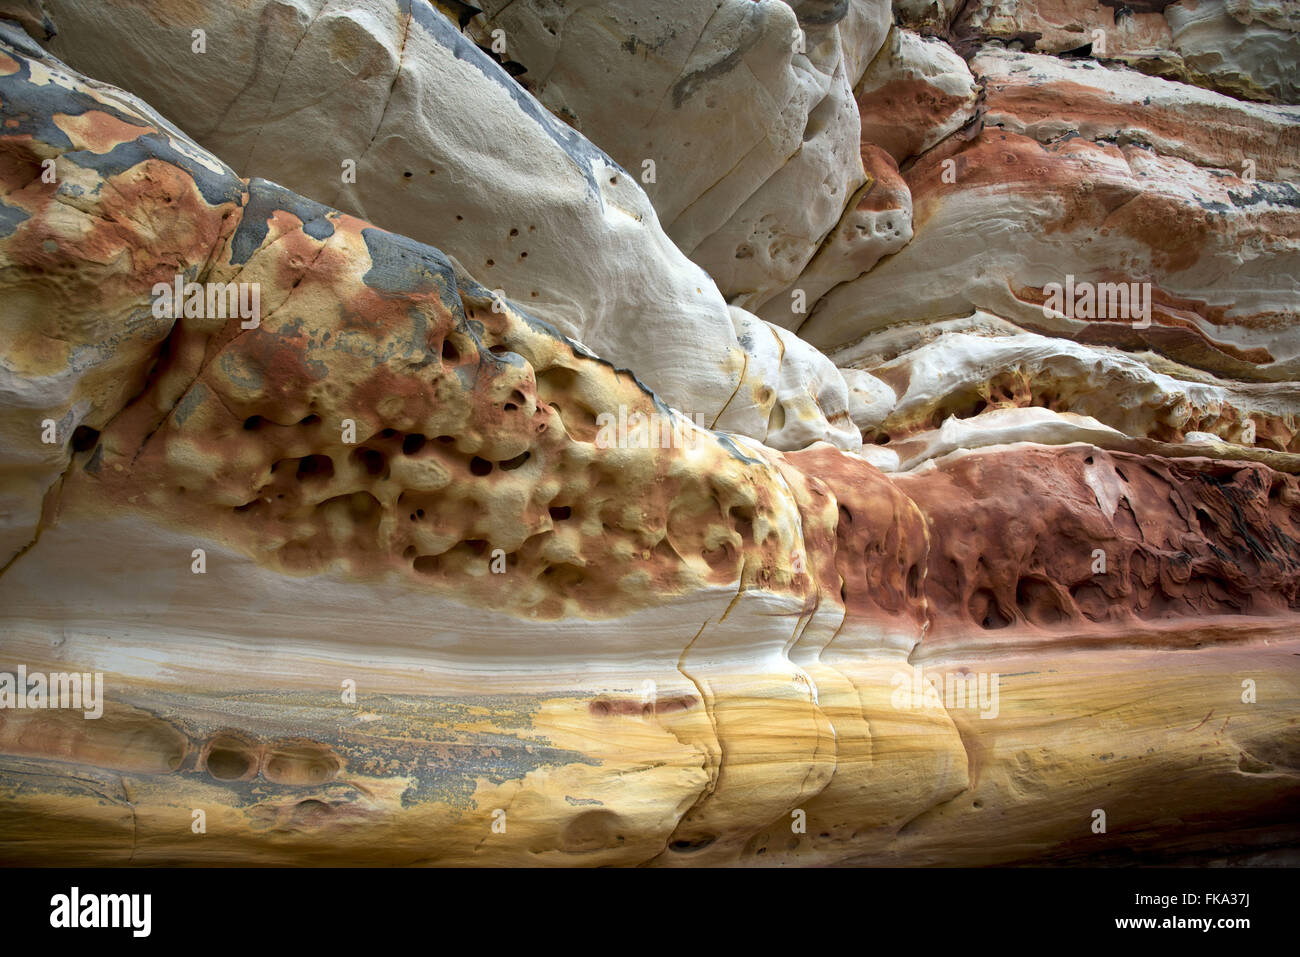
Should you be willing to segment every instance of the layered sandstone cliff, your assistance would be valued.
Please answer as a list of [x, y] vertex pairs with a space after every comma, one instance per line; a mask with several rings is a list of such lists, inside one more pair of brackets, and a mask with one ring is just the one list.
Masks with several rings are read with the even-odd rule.
[[[0, 860], [123, 863], [644, 864], [978, 864], [1193, 859], [1292, 852], [1300, 797], [1300, 456], [1296, 324], [1300, 317], [1300, 123], [1288, 13], [1277, 5], [1178, 3], [1120, 13], [1110, 5], [838, 2], [438, 3], [410, 0], [163, 4], [0, 0]], [[77, 708], [26, 692], [29, 676], [84, 675]], [[1271, 38], [1285, 61], [1210, 55], [1240, 30]]]

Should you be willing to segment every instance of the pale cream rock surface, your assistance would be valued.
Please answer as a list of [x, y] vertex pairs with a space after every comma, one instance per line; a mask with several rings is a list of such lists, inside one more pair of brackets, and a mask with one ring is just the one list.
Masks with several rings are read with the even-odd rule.
[[787, 329], [797, 328], [824, 295], [836, 286], [865, 274], [883, 258], [901, 249], [912, 237], [912, 206], [910, 192], [892, 157], [878, 146], [862, 144], [861, 153], [868, 180], [851, 199], [840, 221], [799, 276], [784, 289], [770, 296], [758, 311], [764, 318]]
[[753, 309], [799, 275], [868, 177], [861, 162], [858, 141], [860, 123], [845, 60], [832, 31], [809, 26], [806, 30], [808, 47], [806, 55], [812, 68], [806, 72], [810, 108], [795, 150], [744, 202], [720, 227], [694, 245], [683, 238], [682, 247], [713, 276], [731, 303]]
[[[1300, 451], [1295, 437], [1300, 425], [1300, 392], [1292, 385], [1183, 380], [1151, 369], [1148, 364], [1110, 348], [1087, 346], [1065, 339], [1027, 333], [993, 336], [953, 331], [911, 349], [893, 360], [870, 364], [871, 374], [887, 383], [897, 383], [901, 390], [887, 417], [878, 422], [879, 432], [896, 439], [918, 429], [937, 426], [951, 416], [970, 417], [988, 409], [1037, 406], [1091, 416], [1129, 436], [1177, 442], [1192, 432], [1213, 432], [1219, 440], [1240, 441], [1249, 422], [1261, 447], [1287, 452]], [[850, 384], [852, 370], [844, 370]]]
[[[844, 378], [829, 359], [788, 330], [768, 323], [768, 330], [777, 342], [780, 355], [780, 376], [776, 400], [768, 427], [766, 443], [774, 448], [792, 451], [806, 447], [818, 441], [828, 441], [839, 448], [855, 449], [861, 446], [860, 434], [852, 420], [850, 401]], [[828, 435], [827, 424], [838, 431]]]
[[[590, 3], [556, 6], [546, 3], [490, 0], [477, 27], [483, 37], [502, 29], [509, 45], [509, 57], [528, 68], [519, 78], [545, 105], [579, 129], [641, 179], [670, 236], [713, 277], [729, 301], [751, 310], [800, 273], [864, 179], [857, 152], [859, 122], [851, 90], [888, 30], [889, 4], [875, 0], [845, 2], [754, 0]], [[653, 163], [654, 180], [646, 183], [647, 160]]]
[[898, 166], [953, 134], [973, 118], [978, 93], [967, 65], [945, 43], [893, 28], [853, 92], [860, 116], [860, 153], [867, 182], [851, 197], [840, 220], [801, 273], [783, 289], [746, 299], [761, 316], [786, 328], [797, 329], [827, 292], [870, 271], [881, 259], [899, 251], [912, 237], [912, 196]]
[[867, 458], [883, 471], [905, 473], [922, 471], [929, 462], [967, 451], [1077, 445], [1172, 459], [1211, 456], [1220, 461], [1259, 462], [1286, 473], [1300, 473], [1300, 454], [1271, 451], [1251, 443], [1234, 443], [1206, 433], [1188, 433], [1199, 438], [1184, 437], [1176, 441], [1163, 441], [1141, 437], [1134, 438], [1089, 416], [1037, 407], [1011, 407], [987, 410], [968, 418], [948, 417], [939, 426], [907, 434], [886, 446], [863, 446], [893, 456], [888, 459]]
[[1075, 443], [1086, 443], [1106, 448], [1123, 434], [1090, 417], [1071, 413], [1060, 413], [1041, 408], [1012, 408], [987, 411], [969, 419], [947, 418], [937, 427], [891, 443], [890, 450], [900, 458], [896, 471], [909, 471], [923, 463], [955, 452], [1025, 443], [1040, 445], [1069, 445]]
[[848, 389], [849, 414], [855, 426], [861, 431], [871, 431], [884, 422], [899, 401], [895, 391], [887, 382], [861, 369], [842, 368], [841, 373]]

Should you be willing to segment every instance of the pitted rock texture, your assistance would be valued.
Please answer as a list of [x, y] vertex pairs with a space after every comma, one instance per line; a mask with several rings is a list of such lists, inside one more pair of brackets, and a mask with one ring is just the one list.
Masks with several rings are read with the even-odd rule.
[[[931, 622], [926, 644], [986, 640], [1033, 643], [1049, 635], [1065, 642], [1125, 640], [1124, 621], [1163, 622], [1237, 615], [1266, 617], [1290, 613], [1300, 606], [1300, 491], [1295, 478], [1252, 463], [1229, 463], [1200, 459], [1170, 460], [1073, 445], [1057, 449], [1023, 446], [999, 455], [959, 453], [935, 463], [934, 469], [896, 480], [927, 516], [932, 544], [926, 578]], [[1204, 642], [1215, 631], [1193, 627], [1167, 632], [1168, 642]]]
[[[397, 568], [412, 576], [455, 577], [492, 542], [520, 579], [547, 575], [542, 592], [512, 591], [521, 608], [550, 617], [579, 612], [585, 595], [607, 614], [620, 607], [619, 592], [642, 604], [696, 583], [736, 580], [743, 565], [756, 582], [789, 584], [796, 521], [786, 503], [772, 504], [764, 463], [673, 412], [631, 374], [619, 372], [456, 271], [442, 254], [256, 180], [246, 184], [224, 169], [199, 182], [173, 161], [177, 146], [144, 118], [103, 102], [86, 86], [65, 87], [36, 60], [9, 61], [12, 79], [59, 89], [52, 128], [6, 136], [13, 189], [4, 200], [19, 222], [6, 238], [7, 260], [25, 273], [16, 290], [30, 308], [14, 312], [13, 361], [20, 371], [69, 362], [65, 353], [44, 357], [44, 304], [71, 293], [57, 344], [98, 346], [103, 314], [146, 323], [156, 348], [135, 360], [150, 376], [126, 404], [120, 390], [87, 396], [88, 409], [71, 425], [100, 433], [81, 473], [111, 501], [144, 498], [258, 554], [286, 573], [318, 572], [340, 561], [360, 580]], [[224, 318], [183, 315], [160, 342], [154, 285], [178, 274], [220, 284], [257, 283], [264, 313], [256, 330]], [[179, 220], [203, 240], [130, 260], [139, 272], [127, 277], [112, 249], [130, 236], [121, 223], [145, 222], [141, 251], [177, 206], [188, 212]], [[646, 422], [644, 441], [598, 452], [603, 413], [619, 417]], [[79, 291], [101, 277], [77, 271], [78, 261], [105, 245], [114, 267], [93, 297]], [[65, 168], [63, 184], [27, 178], [47, 153]], [[5, 90], [10, 115], [39, 104]], [[623, 506], [631, 482], [638, 484], [635, 511]], [[677, 457], [697, 463], [686, 475], [672, 465]], [[684, 448], [659, 449], [664, 434]], [[472, 594], [472, 580], [456, 580], [455, 586]]]
[[897, 397], [883, 417], [863, 427], [869, 441], [887, 438], [894, 442], [941, 426], [951, 418], [971, 419], [988, 410], [1036, 407], [1088, 415], [1126, 435], [1177, 443], [1194, 433], [1221, 435], [1226, 439], [1242, 443], [1250, 429], [1255, 437], [1245, 444], [1265, 451], [1298, 452], [1294, 389], [1267, 385], [1225, 384], [1174, 378], [1127, 356], [1031, 333], [992, 336], [954, 329], [910, 350], [903, 356], [874, 365], [874, 377], [897, 388]]

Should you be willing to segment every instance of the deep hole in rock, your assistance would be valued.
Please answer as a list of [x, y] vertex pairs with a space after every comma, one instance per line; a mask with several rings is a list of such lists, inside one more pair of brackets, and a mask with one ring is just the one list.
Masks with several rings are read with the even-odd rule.
[[1197, 507], [1195, 511], [1199, 528], [1201, 532], [1208, 541], [1216, 541], [1219, 535], [1217, 523], [1212, 515], [1203, 508]]
[[328, 479], [334, 475], [334, 467], [333, 462], [328, 455], [314, 454], [301, 458], [297, 467], [296, 478], [302, 480], [310, 478], [317, 479]]
[[709, 846], [716, 840], [716, 836], [712, 835], [703, 835], [699, 837], [691, 839], [681, 839], [670, 842], [669, 848], [673, 851], [680, 853], [688, 853], [700, 850]]
[[261, 773], [268, 780], [278, 784], [293, 786], [308, 786], [321, 784], [333, 779], [340, 769], [339, 760], [325, 746], [312, 742], [293, 743], [287, 742], [273, 748], [268, 754]]
[[972, 595], [968, 604], [968, 610], [973, 620], [985, 629], [999, 629], [1011, 625], [1012, 619], [1003, 612], [997, 601], [995, 594], [990, 589], [977, 589]]
[[80, 425], [74, 431], [71, 440], [71, 446], [74, 452], [83, 452], [93, 447], [98, 440], [100, 434], [98, 430], [85, 425]]
[[1101, 621], [1106, 618], [1110, 600], [1102, 588], [1096, 583], [1086, 580], [1071, 587], [1070, 594], [1080, 612], [1091, 621]]
[[754, 510], [746, 506], [733, 506], [729, 513], [733, 521], [736, 532], [746, 541], [753, 541], [753, 530]]
[[206, 757], [206, 768], [211, 776], [220, 780], [229, 781], [242, 779], [252, 771], [255, 758], [251, 753], [231, 745], [214, 745]]
[[542, 574], [551, 583], [551, 587], [561, 590], [575, 588], [584, 584], [587, 580], [584, 570], [579, 566], [567, 563], [558, 563], [546, 567]]
[[387, 465], [387, 460], [383, 453], [377, 450], [366, 447], [360, 447], [352, 453], [353, 458], [364, 468], [369, 476], [378, 477], [385, 473]]
[[1028, 621], [1039, 626], [1051, 626], [1067, 621], [1070, 617], [1050, 582], [1044, 579], [1032, 576], [1026, 576], [1021, 578], [1017, 584], [1016, 599], [1018, 608]]

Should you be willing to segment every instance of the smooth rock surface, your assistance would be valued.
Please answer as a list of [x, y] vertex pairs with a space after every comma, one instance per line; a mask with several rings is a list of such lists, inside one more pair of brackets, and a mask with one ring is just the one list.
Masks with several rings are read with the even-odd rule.
[[503, 30], [512, 59], [526, 67], [519, 80], [551, 109], [640, 176], [670, 236], [714, 277], [727, 300], [752, 310], [799, 274], [865, 179], [856, 150], [860, 126], [852, 88], [886, 37], [889, 4], [876, 0], [779, 2], [746, 0], [580, 4], [568, 8], [547, 3], [494, 0], [485, 4], [480, 33]]

